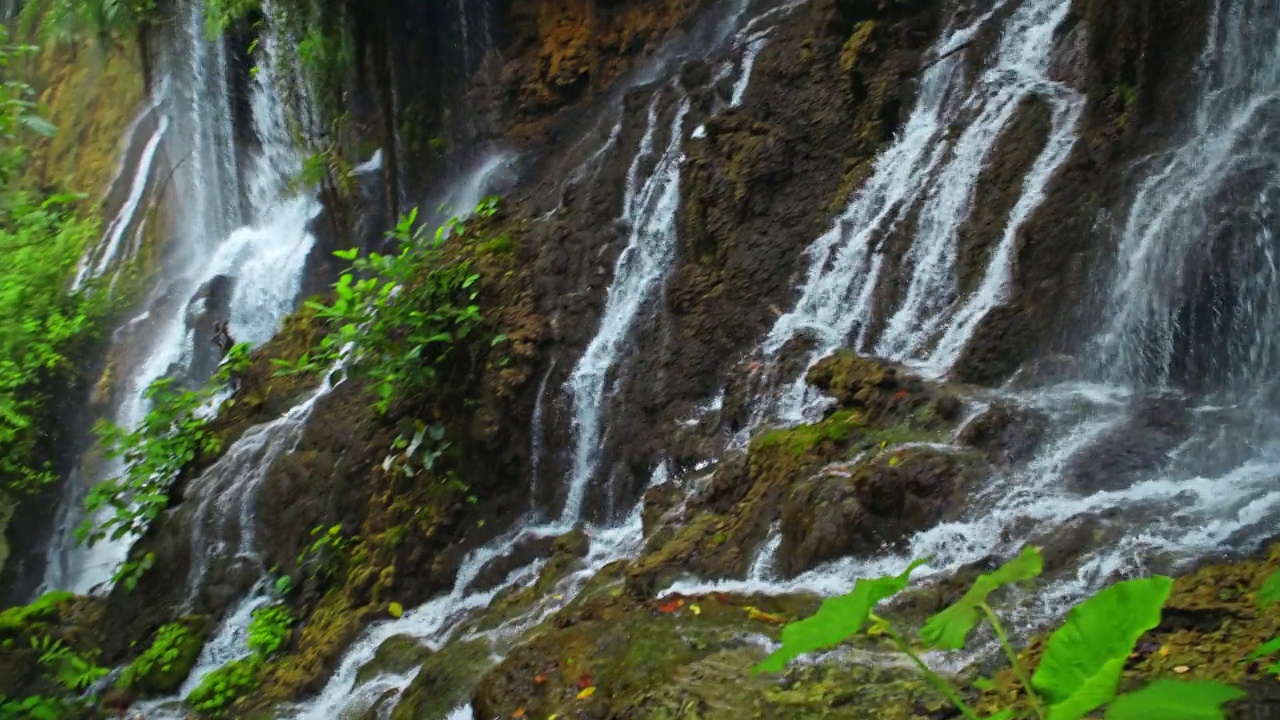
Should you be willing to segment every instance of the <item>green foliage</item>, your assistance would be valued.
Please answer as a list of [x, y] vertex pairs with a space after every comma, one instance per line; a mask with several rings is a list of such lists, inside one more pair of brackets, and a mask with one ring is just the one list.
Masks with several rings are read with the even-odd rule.
[[358, 536], [348, 537], [343, 534], [341, 525], [334, 525], [327, 528], [323, 525], [314, 527], [311, 531], [312, 543], [299, 554], [296, 560], [297, 564], [303, 568], [304, 572], [316, 577], [329, 578], [335, 575], [345, 561], [349, 551], [359, 540]]
[[238, 699], [257, 689], [261, 682], [261, 672], [269, 658], [281, 649], [295, 620], [293, 612], [283, 605], [273, 605], [260, 608], [254, 611], [248, 630], [247, 647], [252, 652], [249, 656], [230, 662], [207, 675], [186, 698], [189, 705], [202, 714], [214, 717], [223, 716]]
[[834, 646], [861, 631], [877, 603], [905, 589], [911, 572], [925, 561], [915, 561], [899, 576], [857, 580], [852, 592], [842, 596], [825, 600], [815, 615], [786, 626], [782, 634], [782, 647], [757, 666], [756, 671], [776, 672], [784, 669], [787, 663], [804, 653]]
[[1233, 687], [1211, 682], [1181, 682], [1163, 679], [1154, 682], [1142, 689], [1116, 698], [1109, 706], [1105, 716], [1107, 720], [1219, 720], [1224, 717], [1222, 706], [1229, 702], [1243, 698], [1245, 693]]
[[[375, 397], [374, 407], [379, 414], [386, 414], [395, 400], [411, 397], [432, 386], [456, 343], [466, 338], [483, 317], [477, 304], [479, 274], [473, 273], [468, 262], [447, 263], [441, 259], [439, 249], [449, 232], [464, 229], [457, 218], [438, 230], [433, 241], [426, 240], [415, 209], [403, 217], [389, 236], [399, 242], [398, 254], [373, 253], [360, 258], [356, 249], [336, 253], [337, 257], [354, 263], [333, 286], [335, 297], [331, 304], [314, 301], [307, 303], [330, 328], [318, 347], [303, 355], [296, 363], [278, 362], [280, 374], [315, 370], [333, 363], [345, 347], [352, 345], [357, 359], [352, 372], [365, 378]], [[490, 199], [476, 209], [482, 216], [493, 215], [496, 200]]]
[[1048, 701], [1051, 720], [1076, 720], [1113, 699], [1126, 660], [1141, 635], [1159, 624], [1162, 607], [1172, 587], [1172, 580], [1162, 575], [1150, 578], [1126, 581], [1104, 590], [1071, 610], [1063, 626], [1050, 636], [1039, 665], [1032, 679], [1032, 686]]
[[136, 37], [141, 26], [154, 22], [156, 9], [154, 0], [44, 0], [44, 2], [29, 2], [23, 9], [19, 24], [26, 32], [35, 29], [43, 42], [70, 43], [86, 38], [98, 39], [104, 46], [110, 38]]
[[189, 627], [182, 623], [169, 623], [159, 629], [151, 645], [124, 670], [118, 683], [121, 688], [126, 689], [154, 675], [168, 675], [172, 673], [176, 665], [189, 650], [188, 646], [191, 640]]
[[980, 622], [982, 609], [990, 609], [986, 604], [987, 596], [1004, 586], [1037, 577], [1042, 570], [1042, 557], [1034, 548], [1026, 547], [1014, 560], [1007, 563], [993, 573], [980, 575], [974, 584], [958, 602], [930, 619], [920, 631], [921, 638], [931, 645], [940, 649], [957, 650], [962, 648], [970, 631]]
[[[217, 453], [222, 445], [209, 428], [207, 417], [201, 412], [227, 382], [248, 368], [251, 361], [247, 342], [231, 346], [214, 376], [199, 390], [184, 390], [171, 378], [161, 378], [152, 383], [143, 395], [152, 406], [138, 427], [131, 431], [107, 421], [99, 422], [94, 431], [104, 446], [108, 458], [121, 460], [124, 470], [120, 476], [110, 478], [93, 487], [85, 500], [86, 518], [76, 532], [80, 542], [92, 545], [107, 538], [114, 540], [141, 533], [168, 505], [170, 487], [183, 468], [199, 455]], [[155, 556], [149, 553], [140, 559], [126, 561], [115, 573], [111, 582], [124, 582], [127, 590], [133, 591], [140, 577], [155, 563]]]
[[15, 634], [26, 628], [30, 623], [48, 618], [56, 612], [59, 605], [75, 597], [72, 593], [64, 591], [52, 591], [43, 595], [34, 602], [28, 605], [9, 608], [0, 613], [0, 635]]
[[[1258, 608], [1263, 609], [1280, 601], [1280, 572], [1275, 572], [1265, 579], [1255, 598]], [[1255, 660], [1272, 657], [1280, 651], [1280, 637], [1276, 637], [1262, 644], [1249, 654], [1248, 660]], [[1271, 675], [1280, 675], [1280, 662], [1272, 662], [1267, 669]]]
[[46, 670], [46, 676], [58, 684], [65, 696], [54, 698], [36, 695], [20, 698], [10, 698], [0, 695], [0, 720], [60, 720], [64, 718], [81, 717], [94, 702], [94, 698], [85, 696], [85, 691], [107, 674], [108, 670], [97, 665], [92, 658], [76, 652], [59, 641], [46, 636], [30, 638], [31, 648], [39, 653], [38, 663]]
[[246, 18], [252, 13], [261, 11], [261, 0], [207, 0], [205, 7], [206, 17], [205, 16], [206, 34], [211, 39], [215, 39], [223, 33], [233, 22]]
[[[925, 645], [950, 650], [962, 648], [970, 632], [984, 617], [989, 621], [1028, 698], [1032, 710], [1040, 720], [1078, 720], [1106, 705], [1108, 720], [1223, 720], [1223, 705], [1244, 695], [1238, 689], [1212, 682], [1186, 683], [1163, 679], [1133, 693], [1116, 696], [1123, 665], [1141, 636], [1160, 623], [1161, 608], [1168, 596], [1173, 581], [1163, 576], [1121, 582], [1072, 608], [1062, 626], [1051, 635], [1034, 675], [1029, 677], [987, 597], [1004, 586], [1038, 577], [1044, 563], [1037, 548], [1025, 548], [1019, 555], [994, 572], [980, 576], [960, 600], [929, 619], [919, 633]], [[961, 690], [929, 668], [916, 649], [891, 622], [872, 613], [876, 604], [903, 590], [917, 560], [902, 575], [858, 580], [852, 593], [825, 601], [817, 614], [784, 627], [781, 647], [755, 669], [777, 672], [802, 653], [839, 644], [861, 631], [870, 618], [872, 633], [887, 636], [968, 720], [979, 720], [980, 714], [964, 700]], [[1015, 708], [1002, 708], [987, 720], [1007, 720], [1015, 716]]]
[[9, 699], [0, 694], [0, 720], [62, 720], [65, 716], [64, 703], [58, 700], [41, 696], [31, 696], [20, 699]]
[[[102, 422], [94, 429], [107, 451], [107, 457], [122, 459], [125, 468], [123, 476], [108, 479], [93, 488], [86, 499], [87, 518], [77, 532], [81, 541], [91, 545], [108, 537], [114, 540], [141, 533], [167, 506], [169, 487], [182, 468], [199, 454], [218, 452], [219, 442], [207, 428], [206, 420], [196, 412], [209, 400], [213, 392], [212, 386], [199, 391], [183, 390], [172, 378], [162, 378], [155, 381], [144, 394], [152, 406], [139, 427], [131, 431], [109, 422]], [[96, 518], [104, 507], [112, 511], [103, 518]]]
[[288, 607], [283, 605], [271, 605], [254, 610], [248, 629], [247, 645], [251, 651], [264, 658], [271, 656], [281, 648], [288, 636], [295, 619]]
[[260, 684], [259, 672], [263, 662], [257, 654], [228, 663], [205, 676], [200, 683], [186, 698], [189, 705], [202, 714], [214, 717], [223, 716], [236, 700], [256, 689]]
[[[20, 496], [37, 490], [55, 478], [50, 465], [38, 446], [42, 437], [51, 427], [53, 401], [75, 383], [77, 371], [70, 359], [96, 336], [107, 308], [103, 295], [90, 287], [78, 292], [67, 291], [84, 249], [100, 235], [97, 222], [78, 218], [71, 205], [79, 195], [28, 193], [14, 186], [28, 160], [28, 141], [34, 137], [52, 135], [55, 129], [37, 114], [33, 89], [17, 79], [0, 82], [0, 495]], [[30, 54], [35, 47], [9, 45], [7, 29], [0, 27], [0, 68], [7, 68], [14, 58]]]

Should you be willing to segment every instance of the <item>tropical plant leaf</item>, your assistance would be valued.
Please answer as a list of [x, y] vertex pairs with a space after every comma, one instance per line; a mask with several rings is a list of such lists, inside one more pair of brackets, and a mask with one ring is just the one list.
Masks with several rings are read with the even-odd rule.
[[992, 715], [988, 716], [987, 720], [1011, 720], [1014, 715], [1014, 710], [1010, 707]]
[[754, 668], [755, 672], [781, 672], [791, 660], [807, 652], [834, 646], [857, 633], [863, 627], [875, 606], [881, 601], [898, 593], [908, 585], [910, 573], [926, 561], [917, 559], [899, 576], [886, 576], [874, 579], [859, 579], [849, 594], [825, 600], [815, 614], [802, 620], [788, 624], [782, 630], [782, 646]]
[[1042, 572], [1043, 559], [1037, 548], [1029, 546], [1023, 549], [1020, 554], [991, 573], [980, 575], [971, 587], [959, 601], [930, 618], [921, 630], [920, 635], [925, 642], [938, 649], [955, 650], [962, 648], [968, 635], [981, 619], [980, 607], [991, 593], [1005, 585], [1034, 578]]
[[1261, 645], [1248, 655], [1247, 660], [1255, 660], [1263, 657], [1268, 656], [1280, 651], [1280, 636]]
[[1280, 601], [1280, 570], [1270, 575], [1264, 582], [1262, 586], [1258, 591], [1256, 597], [1256, 602], [1260, 608], [1264, 608], [1269, 605]]
[[1071, 609], [1063, 626], [1050, 636], [1040, 663], [1032, 678], [1032, 684], [1050, 705], [1050, 720], [1068, 720], [1081, 717], [1113, 698], [1124, 663], [1140, 636], [1160, 623], [1161, 607], [1169, 595], [1173, 580], [1162, 575], [1149, 578], [1120, 582]]
[[1109, 707], [1105, 716], [1107, 720], [1222, 720], [1226, 717], [1221, 707], [1226, 703], [1245, 697], [1245, 692], [1231, 686], [1213, 682], [1182, 682], [1171, 680], [1158, 680], [1140, 690], [1116, 698]]

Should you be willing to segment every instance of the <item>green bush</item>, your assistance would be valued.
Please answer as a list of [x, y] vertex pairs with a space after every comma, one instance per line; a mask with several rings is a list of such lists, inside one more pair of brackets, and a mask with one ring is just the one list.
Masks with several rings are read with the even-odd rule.
[[[1140, 637], [1160, 623], [1162, 607], [1172, 588], [1172, 579], [1162, 576], [1120, 582], [1071, 609], [1063, 626], [1050, 635], [1034, 673], [1029, 675], [987, 598], [1002, 587], [1039, 576], [1044, 563], [1038, 549], [1026, 547], [1021, 554], [992, 573], [981, 575], [959, 601], [930, 618], [917, 634], [926, 648], [960, 650], [977, 624], [989, 622], [1026, 695], [1031, 713], [1040, 720], [1078, 720], [1104, 707], [1106, 720], [1224, 720], [1223, 705], [1245, 694], [1231, 686], [1210, 682], [1184, 682], [1162, 679], [1132, 693], [1118, 694], [1121, 674]], [[925, 678], [968, 720], [983, 718], [965, 699], [962, 690], [927, 666], [916, 648], [892, 622], [873, 613], [876, 605], [907, 588], [910, 573], [924, 561], [915, 561], [901, 575], [858, 580], [851, 594], [826, 600], [815, 615], [784, 627], [781, 647], [755, 669], [776, 672], [803, 653], [834, 646], [863, 631], [888, 637], [917, 667]], [[986, 719], [1005, 720], [1015, 717], [1016, 708], [1006, 707]]]

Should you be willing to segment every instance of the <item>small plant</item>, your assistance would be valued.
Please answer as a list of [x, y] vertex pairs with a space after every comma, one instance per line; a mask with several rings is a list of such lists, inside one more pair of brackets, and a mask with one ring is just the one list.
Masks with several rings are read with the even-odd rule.
[[[220, 442], [207, 430], [206, 421], [197, 412], [210, 396], [209, 390], [199, 392], [179, 389], [172, 378], [161, 378], [153, 383], [144, 395], [153, 405], [139, 427], [130, 431], [108, 422], [100, 422], [94, 430], [107, 449], [107, 457], [123, 459], [126, 469], [122, 476], [104, 481], [91, 490], [85, 502], [89, 516], [77, 531], [79, 539], [90, 546], [108, 537], [114, 540], [141, 533], [167, 507], [169, 487], [184, 466], [199, 454], [217, 452]], [[106, 508], [113, 510], [104, 519], [94, 521], [99, 511]]]
[[[137, 429], [129, 430], [109, 422], [99, 422], [94, 431], [104, 445], [108, 457], [122, 460], [125, 468], [123, 475], [102, 482], [92, 488], [85, 500], [86, 519], [77, 530], [77, 540], [90, 546], [107, 538], [114, 540], [141, 533], [168, 505], [170, 487], [183, 468], [200, 454], [211, 454], [220, 451], [221, 441], [209, 430], [207, 416], [202, 411], [214, 397], [219, 388], [232, 381], [250, 365], [249, 344], [241, 343], [231, 347], [216, 372], [202, 388], [196, 391], [181, 389], [173, 378], [161, 378], [153, 382], [144, 394], [152, 406]], [[141, 577], [155, 562], [154, 554], [149, 553], [139, 559], [127, 561], [113, 574], [112, 583], [123, 582], [131, 592]]]
[[230, 662], [205, 676], [200, 683], [186, 698], [191, 707], [203, 714], [219, 718], [241, 697], [255, 690], [260, 684], [259, 672], [263, 663], [257, 654], [245, 658]]
[[314, 527], [309, 534], [313, 539], [310, 545], [299, 554], [296, 561], [299, 566], [307, 568], [316, 576], [327, 578], [333, 576], [349, 550], [360, 540], [357, 536], [349, 537], [342, 534], [342, 525], [336, 524], [326, 528], [324, 525]]
[[[1035, 672], [1029, 675], [987, 598], [1002, 587], [1039, 576], [1043, 562], [1038, 549], [1028, 548], [993, 573], [981, 575], [959, 601], [930, 618], [918, 633], [925, 646], [943, 650], [961, 649], [971, 631], [984, 620], [990, 624], [1023, 688], [1034, 716], [1042, 720], [1078, 720], [1105, 706], [1107, 720], [1136, 720], [1159, 717], [1163, 720], [1212, 720], [1224, 718], [1221, 706], [1244, 695], [1238, 689], [1217, 683], [1159, 680], [1135, 692], [1116, 695], [1125, 663], [1141, 635], [1160, 624], [1161, 609], [1172, 587], [1172, 580], [1163, 576], [1120, 582], [1071, 609], [1064, 624], [1050, 636]], [[923, 676], [968, 720], [983, 718], [964, 698], [960, 689], [931, 669], [901, 631], [888, 620], [873, 613], [876, 605], [907, 588], [910, 573], [925, 561], [915, 561], [901, 575], [858, 580], [851, 594], [826, 600], [815, 615], [784, 627], [781, 647], [755, 668], [759, 671], [782, 671], [788, 662], [806, 652], [834, 646], [866, 629], [869, 634], [884, 635], [917, 666]], [[1008, 720], [1014, 717], [1014, 708], [1002, 709], [987, 720]]]
[[[314, 371], [333, 363], [345, 347], [354, 346], [357, 358], [353, 371], [366, 379], [374, 397], [373, 408], [380, 414], [387, 414], [393, 402], [431, 387], [456, 343], [466, 338], [483, 318], [476, 303], [479, 277], [466, 262], [448, 263], [441, 259], [438, 251], [450, 232], [464, 230], [462, 220], [452, 219], [437, 231], [433, 241], [428, 241], [413, 209], [387, 235], [399, 243], [398, 254], [371, 253], [361, 258], [357, 250], [339, 251], [334, 255], [353, 264], [333, 286], [335, 298], [331, 303], [312, 301], [307, 304], [330, 329], [318, 346], [294, 361], [275, 361], [280, 375]], [[496, 198], [488, 198], [475, 211], [482, 217], [496, 213]]]
[[288, 607], [283, 605], [271, 605], [254, 610], [248, 629], [247, 644], [250, 650], [264, 659], [276, 653], [283, 645], [289, 634], [294, 621], [294, 616]]
[[69, 691], [84, 691], [108, 673], [108, 669], [97, 666], [92, 660], [77, 653], [62, 643], [47, 636], [31, 638], [30, 642], [33, 649], [41, 653], [38, 662], [51, 672], [51, 676], [60, 686]]
[[127, 689], [141, 682], [145, 684], [149, 678], [157, 676], [168, 676], [175, 671], [175, 666], [190, 650], [191, 632], [187, 626], [181, 623], [171, 623], [163, 626], [158, 630], [152, 644], [124, 670], [120, 678], [119, 687]]
[[[1256, 601], [1259, 609], [1263, 609], [1280, 601], [1280, 572], [1275, 572], [1266, 579], [1257, 594]], [[1252, 651], [1246, 659], [1250, 661], [1259, 660], [1265, 658], [1273, 658], [1280, 650], [1280, 637], [1276, 637], [1264, 643]], [[1272, 675], [1280, 676], [1280, 662], [1271, 662], [1266, 671]]]

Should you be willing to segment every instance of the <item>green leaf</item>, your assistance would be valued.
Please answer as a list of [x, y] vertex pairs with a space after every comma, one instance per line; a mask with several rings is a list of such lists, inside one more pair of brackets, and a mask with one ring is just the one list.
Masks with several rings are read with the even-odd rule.
[[783, 670], [789, 662], [804, 653], [837, 645], [861, 630], [876, 605], [881, 601], [898, 593], [907, 586], [910, 573], [926, 561], [917, 559], [899, 576], [886, 576], [874, 579], [859, 579], [849, 594], [825, 600], [813, 616], [787, 625], [782, 632], [782, 646], [754, 668], [754, 672], [778, 672]]
[[920, 637], [935, 648], [950, 650], [957, 650], [963, 647], [968, 634], [981, 619], [980, 607], [992, 592], [1008, 584], [1037, 577], [1042, 571], [1043, 559], [1037, 548], [1027, 546], [1017, 556], [992, 573], [980, 575], [973, 585], [959, 601], [929, 619], [920, 632]]
[[21, 123], [30, 130], [46, 137], [53, 137], [56, 133], [56, 128], [53, 124], [46, 120], [37, 116], [25, 115], [20, 118]]
[[1256, 597], [1256, 602], [1260, 608], [1264, 608], [1269, 605], [1280, 601], [1280, 570], [1269, 576], [1258, 591]]
[[1007, 709], [1002, 710], [995, 714], [988, 716], [987, 720], [1011, 720], [1014, 715], [1014, 711], [1011, 707]]
[[1156, 681], [1142, 689], [1116, 698], [1109, 707], [1105, 716], [1107, 720], [1222, 720], [1226, 717], [1221, 707], [1226, 703], [1245, 697], [1245, 692], [1231, 686], [1213, 682], [1181, 682], [1167, 679]]
[[1280, 651], [1280, 636], [1261, 645], [1248, 655], [1246, 660], [1255, 660], [1265, 656], [1268, 656]]
[[1113, 697], [1124, 663], [1140, 636], [1160, 623], [1161, 607], [1169, 595], [1173, 580], [1162, 575], [1149, 578], [1125, 581], [1102, 591], [1069, 611], [1065, 624], [1050, 636], [1039, 666], [1032, 678], [1032, 684], [1050, 704], [1050, 720], [1070, 720], [1081, 717], [1104, 704]]
[[402, 617], [404, 612], [403, 606], [397, 602], [391, 602], [388, 609], [389, 614], [394, 618], [398, 619]]

